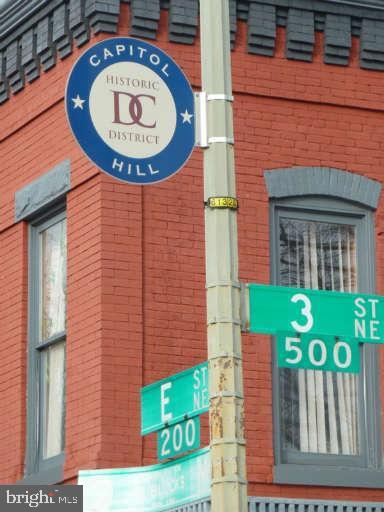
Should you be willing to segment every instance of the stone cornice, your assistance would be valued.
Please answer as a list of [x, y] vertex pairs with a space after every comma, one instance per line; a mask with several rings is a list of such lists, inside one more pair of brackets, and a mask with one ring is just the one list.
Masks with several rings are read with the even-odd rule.
[[266, 183], [269, 198], [279, 199], [278, 198], [296, 197], [312, 195], [321, 195], [338, 198], [357, 203], [373, 209], [377, 208], [382, 187], [381, 183], [358, 174], [338, 169], [326, 167], [295, 167], [291, 168], [277, 169], [263, 172]]
[[[24, 87], [25, 82], [30, 82], [38, 77], [42, 69], [46, 71], [55, 65], [58, 57], [62, 59], [71, 54], [74, 45], [80, 46], [88, 41], [91, 33], [116, 33], [121, 3], [129, 3], [131, 12], [130, 36], [156, 40], [161, 9], [169, 9], [168, 37], [170, 41], [185, 44], [193, 44], [197, 35], [198, 21], [198, 0], [15, 0], [11, 2], [4, 0], [0, 4], [0, 102], [5, 101], [11, 92], [16, 93]], [[326, 64], [348, 66], [353, 36], [360, 38], [360, 64], [362, 68], [384, 70], [384, 0], [229, 0], [230, 7], [232, 47], [236, 41], [237, 20], [244, 20], [248, 26], [248, 53], [274, 57], [277, 26], [286, 27], [286, 58], [307, 61], [312, 61], [315, 39], [315, 31], [324, 31], [324, 46], [323, 59]]]

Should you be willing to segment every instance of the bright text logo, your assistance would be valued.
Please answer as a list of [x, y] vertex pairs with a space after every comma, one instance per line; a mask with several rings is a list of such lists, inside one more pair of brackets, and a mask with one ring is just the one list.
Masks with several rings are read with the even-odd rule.
[[75, 485], [55, 486], [43, 485], [45, 486], [0, 485], [0, 510], [3, 512], [20, 512], [29, 510], [33, 510], [45, 512], [50, 512], [54, 510], [58, 512], [82, 512], [83, 508], [82, 490], [82, 486]]

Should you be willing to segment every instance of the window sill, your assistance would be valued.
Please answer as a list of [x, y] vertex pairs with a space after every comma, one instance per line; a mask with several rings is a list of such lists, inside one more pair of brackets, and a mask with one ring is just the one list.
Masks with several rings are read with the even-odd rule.
[[287, 464], [282, 464], [274, 466], [274, 483], [285, 484], [312, 485], [338, 487], [384, 488], [384, 471], [371, 469], [362, 468], [323, 466]]
[[64, 458], [65, 457], [61, 456], [62, 461], [58, 461], [55, 465], [50, 466], [40, 470], [35, 473], [26, 475], [21, 479], [16, 482], [16, 484], [25, 485], [47, 484], [45, 485], [57, 484], [63, 481], [64, 475]]

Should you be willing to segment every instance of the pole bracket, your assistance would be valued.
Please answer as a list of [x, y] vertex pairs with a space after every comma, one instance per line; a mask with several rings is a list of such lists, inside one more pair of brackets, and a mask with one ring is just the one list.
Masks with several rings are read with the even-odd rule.
[[209, 356], [210, 361], [214, 361], [218, 359], [228, 358], [229, 357], [235, 359], [233, 360], [241, 361], [242, 359], [242, 357], [240, 353], [228, 352], [218, 352], [214, 354], [210, 354], [210, 358]]
[[211, 143], [225, 143], [234, 145], [234, 137], [216, 136], [208, 137], [208, 120], [207, 105], [208, 101], [224, 101], [233, 102], [233, 96], [224, 93], [208, 94], [204, 91], [194, 93], [195, 101], [195, 131], [196, 135], [195, 146], [203, 148], [208, 148]]
[[215, 288], [221, 286], [225, 286], [225, 287], [229, 286], [234, 288], [241, 289], [241, 283], [237, 281], [225, 280], [219, 281], [211, 281], [210, 283], [206, 283], [206, 289]]
[[224, 398], [232, 398], [242, 400], [244, 400], [244, 396], [242, 395], [231, 392], [225, 391], [226, 390], [210, 394], [209, 398], [211, 399]]
[[195, 111], [197, 115], [195, 117], [195, 129], [196, 137], [195, 146], [203, 148], [209, 148], [208, 137], [207, 108], [207, 93], [204, 91], [201, 92], [197, 92], [194, 94], [195, 100]]
[[208, 137], [208, 144], [215, 143], [225, 143], [229, 144], [234, 145], [234, 139], [233, 137], [219, 136]]
[[235, 438], [220, 438], [210, 442], [210, 446], [214, 446], [222, 443], [227, 444], [236, 444], [237, 442], [242, 445], [246, 445], [246, 442], [244, 438], [240, 438], [236, 440]]
[[206, 101], [224, 100], [225, 101], [232, 102], [234, 101], [234, 97], [231, 95], [224, 94], [220, 93], [216, 94], [208, 94], [206, 99], [208, 100]]
[[224, 482], [247, 485], [247, 480], [244, 479], [240, 477], [232, 477], [234, 478], [228, 477], [223, 477], [219, 479], [214, 479], [214, 477], [211, 481], [211, 485], [218, 484], [220, 484]]
[[223, 316], [214, 316], [216, 317], [208, 318], [207, 322], [207, 326], [214, 325], [220, 323], [228, 323], [241, 326], [241, 322], [239, 318]]

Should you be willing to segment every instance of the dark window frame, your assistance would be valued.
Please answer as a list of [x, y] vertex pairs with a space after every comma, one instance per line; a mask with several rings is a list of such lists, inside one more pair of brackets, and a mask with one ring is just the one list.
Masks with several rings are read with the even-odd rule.
[[[384, 487], [384, 478], [381, 447], [381, 438], [379, 376], [377, 349], [374, 345], [364, 344], [362, 351], [363, 359], [363, 367], [361, 379], [359, 379], [360, 393], [363, 393], [363, 381], [365, 386], [364, 400], [360, 400], [360, 427], [362, 431], [361, 443], [362, 455], [356, 456], [289, 453], [283, 450], [280, 433], [279, 386], [278, 369], [276, 363], [276, 354], [273, 346], [273, 398], [275, 459], [274, 478], [275, 483], [369, 487]], [[332, 198], [325, 196], [304, 195], [297, 197], [279, 198], [271, 202], [271, 280], [273, 284], [279, 284], [279, 235], [278, 229], [280, 216], [288, 216], [304, 220], [313, 220], [352, 224], [356, 224], [357, 236], [358, 288], [361, 293], [374, 293], [375, 286], [374, 216], [371, 209], [343, 199]], [[363, 263], [362, 257], [369, 259]]]
[[[43, 387], [41, 364], [43, 349], [56, 343], [66, 342], [66, 332], [64, 331], [56, 334], [44, 342], [39, 344], [40, 270], [41, 256], [39, 246], [39, 236], [42, 231], [66, 218], [65, 204], [60, 203], [29, 221], [29, 239], [28, 256], [29, 260], [28, 279], [28, 366], [27, 389], [27, 440], [24, 478], [19, 482], [25, 484], [51, 484], [60, 482], [63, 478], [63, 469], [65, 457], [64, 451], [57, 455], [46, 459], [42, 458], [42, 400], [39, 392]], [[62, 438], [65, 444], [65, 431]]]

